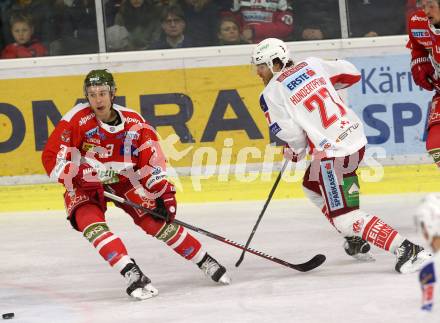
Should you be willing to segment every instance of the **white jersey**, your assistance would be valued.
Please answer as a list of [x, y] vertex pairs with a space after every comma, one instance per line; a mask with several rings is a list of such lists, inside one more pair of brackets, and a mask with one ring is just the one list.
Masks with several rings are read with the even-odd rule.
[[419, 277], [422, 293], [422, 303], [421, 308], [425, 311], [432, 311], [435, 309], [436, 312], [440, 312], [440, 288], [439, 284], [440, 272], [440, 252], [437, 252], [433, 257], [431, 261], [426, 265], [423, 268], [420, 272]]
[[356, 152], [367, 144], [362, 123], [356, 114], [346, 106], [336, 91], [350, 86], [360, 80], [360, 73], [350, 62], [343, 60], [328, 61], [311, 57], [275, 74], [260, 96], [260, 104], [268, 122], [271, 132], [284, 141], [299, 155], [299, 159], [303, 158], [307, 151], [307, 147], [325, 152], [326, 157], [340, 157], [347, 156]]

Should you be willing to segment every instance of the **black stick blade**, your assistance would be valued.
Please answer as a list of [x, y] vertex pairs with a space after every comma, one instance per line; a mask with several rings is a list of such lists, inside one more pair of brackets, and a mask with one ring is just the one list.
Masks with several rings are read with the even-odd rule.
[[290, 268], [303, 272], [311, 271], [312, 270], [318, 267], [324, 263], [326, 259], [325, 255], [319, 254], [318, 254], [308, 261], [304, 263], [298, 264], [290, 264]]

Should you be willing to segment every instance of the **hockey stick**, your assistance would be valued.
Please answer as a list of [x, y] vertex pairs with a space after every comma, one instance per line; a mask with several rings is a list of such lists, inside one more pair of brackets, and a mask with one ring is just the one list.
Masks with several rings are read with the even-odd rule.
[[247, 241], [244, 249], [235, 265], [237, 267], [241, 264], [244, 259], [245, 254], [246, 250], [249, 246], [252, 239], [267, 208], [281, 179], [284, 171], [287, 166], [289, 161], [286, 159], [274, 183], [265, 203], [261, 212], [257, 220]]
[[[175, 219], [173, 223], [180, 225], [186, 228], [201, 234], [225, 243], [235, 247], [241, 249], [266, 259], [282, 265], [302, 272], [306, 272], [311, 270], [321, 265], [326, 259], [325, 255], [319, 254], [308, 261], [304, 263], [297, 264], [293, 264], [272, 256], [266, 254], [257, 250], [249, 248], [245, 248], [243, 245], [210, 232], [205, 230]], [[152, 210], [144, 207], [136, 203], [105, 191], [104, 196], [112, 200], [147, 212], [150, 214], [163, 219], [163, 216]]]

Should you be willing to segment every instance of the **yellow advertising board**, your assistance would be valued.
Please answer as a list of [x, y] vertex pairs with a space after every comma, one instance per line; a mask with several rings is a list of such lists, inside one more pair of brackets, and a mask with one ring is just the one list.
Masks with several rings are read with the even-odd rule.
[[[246, 162], [256, 163], [262, 162], [270, 141], [269, 131], [264, 116], [259, 107], [259, 94], [262, 89], [261, 82], [248, 66], [235, 66], [231, 67], [212, 67], [159, 71], [153, 71], [114, 73], [117, 89], [117, 102], [139, 112], [157, 129], [163, 140], [163, 145], [173, 167], [188, 167], [199, 164], [232, 164]], [[83, 76], [58, 76], [48, 77], [0, 80], [0, 122], [1, 126], [0, 141], [0, 176], [11, 176], [37, 174], [45, 174], [39, 158], [48, 136], [60, 118], [76, 104], [79, 100], [83, 99]]]
[[[246, 168], [253, 165], [270, 165], [274, 161], [282, 161], [281, 147], [269, 144], [276, 140], [270, 133], [264, 115], [259, 106], [259, 95], [264, 86], [247, 65], [175, 68], [171, 67], [167, 70], [149, 70], [143, 66], [141, 71], [129, 71], [129, 63], [114, 63], [110, 65], [117, 85], [117, 96], [115, 102], [141, 113], [146, 120], [157, 129], [162, 139], [162, 146], [170, 163], [170, 176], [175, 180], [179, 202], [197, 202], [254, 199], [265, 199], [277, 174], [271, 167], [252, 173]], [[57, 122], [80, 100], [84, 100], [83, 83], [84, 75], [75, 75], [61, 71], [61, 75], [38, 77], [38, 70], [32, 72], [32, 78], [15, 78], [9, 75], [0, 80], [0, 177], [5, 176], [43, 175], [44, 171], [41, 163], [41, 153], [48, 137]], [[381, 171], [361, 167], [360, 174], [362, 193], [377, 194], [438, 191], [438, 171], [433, 164], [421, 165], [381, 166], [379, 162], [373, 162]], [[0, 212], [22, 210], [42, 210], [62, 208], [62, 185], [58, 184], [0, 186]], [[281, 184], [274, 198], [304, 197], [301, 190], [301, 177], [304, 172], [293, 170], [294, 179]]]

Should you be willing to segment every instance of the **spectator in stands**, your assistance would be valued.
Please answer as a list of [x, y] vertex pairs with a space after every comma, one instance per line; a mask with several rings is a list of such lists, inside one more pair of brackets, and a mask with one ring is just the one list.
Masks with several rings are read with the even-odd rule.
[[294, 38], [296, 40], [316, 40], [340, 38], [341, 35], [338, 0], [324, 0], [320, 1], [300, 0], [295, 0], [294, 3], [293, 18], [295, 23]]
[[385, 1], [381, 0], [352, 0], [347, 2], [349, 25], [349, 37], [368, 37], [404, 34], [406, 30], [406, 23], [405, 19], [406, 15], [406, 0], [389, 0]]
[[268, 37], [273, 37], [285, 40], [291, 37], [293, 30], [293, 17], [292, 10], [287, 0], [258, 1], [240, 0], [234, 0], [231, 10], [232, 12], [240, 23], [243, 39], [253, 43], [257, 43]]
[[151, 0], [153, 3], [155, 13], [156, 12], [159, 22], [159, 26], [160, 34], [162, 31], [160, 18], [163, 11], [167, 8], [171, 6], [180, 6], [181, 8], [180, 4], [182, 0]]
[[[4, 39], [3, 32], [0, 32], [0, 51], [3, 48], [5, 43], [4, 44]], [[1, 19], [1, 16], [0, 18], [0, 31], [2, 31], [4, 27], [4, 25], [5, 25]]]
[[107, 50], [110, 52], [120, 51], [131, 50], [130, 43], [130, 35], [126, 28], [122, 26], [116, 24], [106, 28], [106, 42]]
[[3, 12], [9, 7], [11, 6], [12, 2], [14, 2], [14, 0], [2, 0], [4, 1], [0, 1], [0, 11]]
[[34, 36], [47, 46], [55, 37], [54, 18], [54, 12], [51, 6], [47, 2], [46, 0], [14, 0], [4, 7], [2, 12], [3, 30], [3, 36], [6, 43], [12, 43], [14, 41], [11, 31], [10, 21], [12, 16], [18, 13], [23, 13], [32, 17], [34, 28]]
[[215, 1], [218, 7], [220, 12], [226, 12], [230, 11], [233, 6], [233, 0], [217, 0]]
[[193, 43], [191, 39], [185, 33], [186, 23], [184, 14], [181, 8], [177, 6], [171, 6], [164, 9], [161, 15], [161, 24], [163, 32], [162, 37], [156, 42], [151, 46], [151, 49], [163, 49], [180, 48], [193, 47]]
[[211, 0], [184, 0], [182, 3], [182, 7], [186, 21], [186, 34], [190, 36], [194, 46], [208, 46], [216, 44], [217, 36], [217, 29], [219, 21], [219, 7]]
[[63, 10], [59, 13], [62, 15], [61, 24], [60, 38], [58, 41], [60, 46], [50, 45], [57, 48], [57, 52], [51, 53], [52, 54], [60, 55], [77, 54], [96, 53], [99, 51], [96, 19], [96, 13], [94, 0], [64, 0]]
[[217, 35], [218, 39], [218, 45], [228, 45], [249, 44], [246, 42], [241, 38], [240, 29], [239, 25], [235, 18], [231, 16], [226, 16], [221, 19], [219, 23]]
[[120, 10], [115, 17], [115, 24], [120, 25], [125, 27], [129, 33], [129, 48], [133, 50], [141, 50], [149, 48], [151, 44], [159, 39], [161, 31], [160, 18], [160, 13], [155, 10], [156, 8], [151, 0], [126, 0], [122, 5]]
[[154, 5], [156, 9], [159, 9], [160, 13], [166, 7], [170, 6], [174, 6], [179, 5], [179, 1], [181, 0], [152, 0]]
[[33, 38], [33, 34], [34, 30], [32, 20], [32, 18], [28, 15], [18, 13], [12, 16], [10, 20], [11, 30], [15, 42], [8, 45], [4, 48], [1, 54], [1, 58], [25, 58], [41, 56], [46, 56], [48, 52], [46, 47], [35, 38]]
[[104, 9], [105, 15], [105, 25], [106, 27], [110, 27], [114, 25], [115, 23], [115, 18], [117, 14], [120, 10], [124, 1], [125, 0], [109, 0], [105, 1]]
[[64, 23], [63, 20], [64, 18], [65, 2], [69, 1], [71, 2], [74, 0], [52, 0], [52, 6], [54, 18], [54, 27], [55, 32], [54, 39], [48, 45], [48, 51], [50, 56], [56, 55], [60, 55], [62, 50], [62, 45], [61, 41]]

